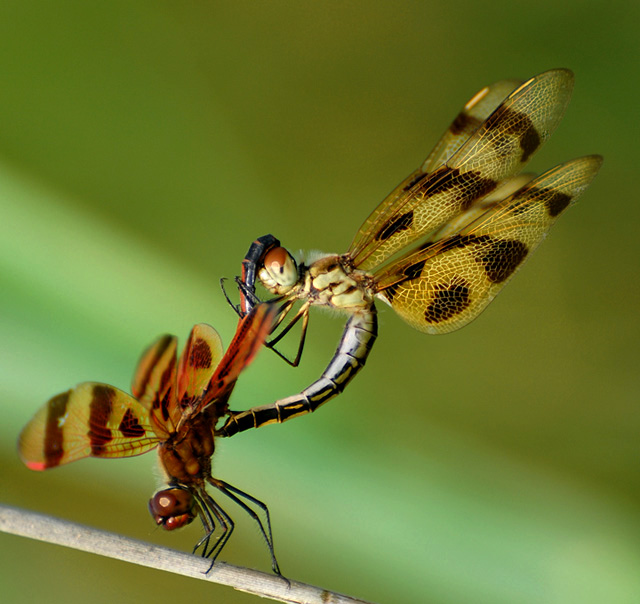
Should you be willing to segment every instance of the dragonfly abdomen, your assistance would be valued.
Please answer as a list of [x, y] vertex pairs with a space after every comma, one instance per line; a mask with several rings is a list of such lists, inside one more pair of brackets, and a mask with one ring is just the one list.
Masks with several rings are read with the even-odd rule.
[[218, 433], [222, 436], [230, 436], [238, 432], [272, 423], [281, 423], [298, 416], [310, 413], [342, 392], [345, 387], [364, 366], [377, 336], [377, 310], [372, 306], [369, 310], [352, 315], [346, 325], [339, 345], [330, 363], [320, 378], [298, 394], [279, 400], [272, 404], [254, 408], [231, 416]]

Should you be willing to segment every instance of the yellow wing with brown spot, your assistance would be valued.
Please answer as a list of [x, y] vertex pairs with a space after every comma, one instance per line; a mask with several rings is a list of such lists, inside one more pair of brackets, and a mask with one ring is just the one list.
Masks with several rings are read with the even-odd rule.
[[[565, 69], [556, 69], [539, 74], [514, 90], [494, 109], [503, 92], [516, 83], [499, 83], [494, 91], [489, 87], [484, 103], [482, 92], [469, 102], [465, 111], [475, 119], [458, 118], [462, 134], [446, 134], [422, 167], [397, 187], [373, 212], [362, 225], [351, 246], [349, 253], [356, 267], [366, 270], [374, 269], [403, 248], [439, 229], [498, 188], [504, 180], [519, 172], [555, 129], [562, 117], [569, 102], [573, 86], [573, 73]], [[481, 125], [476, 122], [494, 108]], [[442, 158], [444, 163], [436, 167]]]
[[451, 332], [467, 324], [480, 314], [538, 245], [563, 211], [579, 197], [590, 184], [602, 164], [601, 156], [587, 156], [561, 164], [528, 183], [519, 190], [493, 206], [485, 213], [457, 233], [426, 245], [400, 259], [390, 267], [375, 275], [378, 284], [377, 295], [390, 304], [401, 317], [416, 329], [434, 334]]
[[131, 396], [109, 385], [91, 382], [86, 382], [49, 400], [35, 415], [25, 427], [19, 438], [18, 448], [21, 459], [31, 470], [43, 470], [87, 457], [117, 458], [138, 455], [153, 449], [161, 441], [151, 424], [148, 408]]

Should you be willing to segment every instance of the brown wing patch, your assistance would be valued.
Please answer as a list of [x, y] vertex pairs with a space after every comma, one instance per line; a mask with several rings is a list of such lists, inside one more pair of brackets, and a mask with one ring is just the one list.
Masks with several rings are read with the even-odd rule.
[[523, 164], [527, 162], [533, 153], [538, 149], [541, 144], [541, 138], [532, 121], [524, 112], [520, 112], [514, 111], [506, 107], [501, 107], [486, 121], [485, 128], [489, 136], [493, 130], [497, 133], [493, 144], [499, 151], [505, 149], [505, 157], [510, 151], [510, 137], [515, 137], [518, 141], [522, 154], [520, 160]]
[[169, 423], [177, 427], [180, 423], [184, 414], [188, 409], [188, 416], [194, 412], [223, 354], [223, 348], [221, 340], [216, 330], [209, 325], [203, 323], [194, 326], [191, 332], [178, 362], [177, 387], [175, 399], [170, 396], [162, 415], [168, 414], [170, 418]]
[[90, 405], [89, 427], [88, 436], [91, 447], [91, 454], [94, 456], [100, 456], [104, 446], [110, 442], [113, 438], [111, 430], [107, 426], [113, 410], [112, 398], [115, 393], [115, 389], [109, 386], [101, 384], [96, 384], [93, 389], [92, 398]]
[[417, 329], [431, 333], [446, 333], [462, 327], [478, 315], [499, 292], [540, 242], [563, 210], [574, 202], [590, 184], [603, 161], [599, 156], [587, 156], [560, 165], [528, 183], [501, 201], [497, 201], [483, 214], [461, 229], [459, 233], [431, 243], [401, 258], [393, 265], [373, 275], [378, 283], [378, 295], [391, 304], [401, 317]]
[[30, 469], [42, 470], [86, 457], [126, 457], [143, 453], [155, 447], [165, 435], [157, 433], [149, 414], [149, 409], [130, 395], [105, 384], [87, 382], [54, 397], [41, 407], [21, 433], [18, 446], [21, 458]]
[[527, 246], [521, 241], [507, 239], [494, 241], [490, 246], [482, 250], [476, 260], [482, 265], [489, 279], [492, 283], [501, 283], [507, 280], [524, 260], [528, 252]]
[[190, 365], [195, 369], [209, 369], [212, 365], [212, 355], [211, 350], [208, 344], [205, 340], [200, 338], [194, 342], [189, 359]]
[[437, 324], [456, 316], [469, 306], [470, 302], [470, 289], [467, 283], [462, 278], [455, 278], [452, 283], [447, 285], [443, 284], [438, 284], [434, 287], [433, 298], [431, 302], [424, 311], [424, 319], [429, 324]]
[[413, 221], [413, 211], [411, 211], [396, 217], [383, 226], [379, 233], [375, 236], [377, 240], [382, 241], [389, 239], [390, 237], [399, 232], [410, 228]]
[[64, 454], [64, 437], [63, 426], [61, 422], [67, 411], [67, 406], [71, 390], [51, 398], [48, 404], [44, 444], [44, 454], [45, 464], [47, 468], [56, 466], [60, 464]]
[[493, 191], [497, 186], [497, 182], [489, 178], [483, 178], [481, 172], [475, 171], [463, 172], [459, 169], [443, 166], [431, 174], [428, 182], [424, 183], [424, 197], [433, 197], [447, 192], [451, 193], [451, 201], [459, 205], [461, 211], [466, 210], [473, 201]]
[[[562, 117], [569, 100], [573, 85], [573, 73], [560, 69], [543, 73], [529, 80], [510, 94], [497, 106], [495, 94], [479, 113], [484, 118], [486, 109], [494, 111], [478, 126], [470, 119], [461, 116], [454, 122], [453, 131], [464, 130], [464, 135], [450, 134], [454, 152], [446, 145], [435, 153], [434, 160], [426, 160], [425, 166], [405, 179], [373, 212], [362, 225], [349, 250], [354, 266], [363, 270], [373, 270], [403, 248], [417, 240], [427, 237], [481, 201], [503, 182], [519, 172], [537, 149], [543, 144], [555, 129]], [[469, 105], [472, 112], [475, 104], [482, 105], [483, 94], [489, 94], [482, 92]], [[411, 214], [411, 224], [402, 223], [399, 218]], [[444, 159], [445, 163], [437, 167], [431, 162]], [[432, 169], [428, 176], [423, 178], [424, 167]], [[391, 228], [401, 224], [403, 228]]]
[[145, 431], [140, 422], [131, 409], [127, 409], [118, 427], [118, 428], [123, 435], [128, 438], [140, 438], [144, 435]]
[[571, 201], [571, 197], [567, 194], [551, 190], [553, 191], [541, 191], [537, 194], [541, 197], [546, 197], [545, 205], [550, 216], [554, 217], [558, 216], [567, 208]]

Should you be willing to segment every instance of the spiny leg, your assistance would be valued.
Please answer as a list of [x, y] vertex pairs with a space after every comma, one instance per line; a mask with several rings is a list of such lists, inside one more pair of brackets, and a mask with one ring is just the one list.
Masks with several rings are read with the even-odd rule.
[[[272, 531], [270, 519], [270, 514], [267, 505], [261, 501], [236, 487], [219, 479], [211, 478], [207, 480], [238, 505], [244, 509], [247, 513], [257, 524], [268, 546], [272, 560], [272, 568], [275, 574], [282, 576], [275, 554], [274, 548]], [[267, 527], [266, 531], [258, 514], [248, 505], [239, 498], [241, 497], [249, 501], [261, 509], [265, 515]]]
[[[304, 347], [308, 324], [310, 303], [303, 303], [303, 305], [287, 325], [279, 334], [269, 341], [264, 343], [269, 348], [290, 365], [294, 367], [298, 367]], [[301, 334], [295, 359], [292, 361], [274, 347], [291, 329], [302, 317], [302, 325]], [[283, 319], [286, 314], [290, 311], [295, 301], [292, 301], [287, 309], [287, 305], [283, 305], [282, 313], [279, 318], [274, 327], [275, 330]]]
[[243, 318], [243, 314], [239, 305], [234, 304], [230, 298], [227, 292], [224, 284], [227, 278], [223, 277], [220, 280], [220, 286], [223, 292], [224, 297], [229, 305], [239, 317], [239, 318]]
[[205, 531], [205, 535], [197, 542], [192, 551], [195, 556], [198, 549], [203, 545], [203, 552], [202, 556], [206, 558], [206, 552], [209, 546], [209, 543], [212, 535], [215, 531], [215, 525], [213, 517], [210, 511], [201, 498], [198, 493], [194, 492], [194, 496], [201, 521]]
[[204, 550], [202, 555], [211, 559], [211, 564], [207, 572], [210, 572], [218, 556], [225, 546], [232, 534], [235, 527], [235, 524], [231, 518], [207, 492], [202, 488], [199, 495], [203, 502], [203, 506], [207, 509], [209, 516], [213, 515], [217, 519], [221, 532], [220, 536], [208, 551]]

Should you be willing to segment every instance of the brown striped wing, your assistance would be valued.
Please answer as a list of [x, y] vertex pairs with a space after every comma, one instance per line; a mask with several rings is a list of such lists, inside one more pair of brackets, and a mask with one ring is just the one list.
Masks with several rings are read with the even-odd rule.
[[433, 171], [448, 161], [451, 156], [467, 141], [510, 94], [524, 83], [520, 80], [510, 79], [512, 80], [502, 80], [484, 88], [474, 95], [461, 110], [420, 168], [412, 174], [408, 182]]
[[463, 327], [481, 313], [541, 241], [562, 212], [580, 196], [589, 185], [599, 170], [602, 160], [601, 156], [588, 156], [562, 164], [531, 181], [518, 191], [490, 208], [486, 213], [455, 234], [430, 244], [402, 258], [392, 266], [375, 275], [378, 282], [378, 295], [391, 305], [400, 316], [416, 329], [434, 334], [447, 333]]
[[107, 458], [128, 457], [144, 453], [154, 448], [160, 441], [151, 424], [148, 409], [133, 397], [109, 385], [91, 382], [86, 382], [49, 400], [35, 415], [23, 430], [19, 438], [18, 448], [21, 459], [31, 470], [43, 470], [87, 457], [102, 457]]
[[138, 399], [141, 404], [151, 408], [154, 399], [161, 397], [171, 384], [176, 364], [177, 337], [168, 334], [160, 337], [144, 352], [138, 363], [131, 386], [133, 396]]
[[[500, 83], [493, 92], [489, 87], [485, 103], [481, 93], [467, 104], [467, 111], [475, 119], [465, 118], [465, 109], [457, 120], [463, 133], [457, 138], [452, 134], [453, 142], [441, 141], [420, 170], [409, 177], [384, 200], [365, 221], [352, 243], [349, 254], [358, 268], [371, 271], [403, 248], [439, 229], [498, 188], [502, 182], [520, 171], [555, 129], [562, 117], [570, 98], [573, 86], [573, 73], [565, 69], [555, 69], [538, 75], [518, 87], [494, 109], [502, 93], [510, 87], [511, 83]], [[475, 110], [479, 118], [492, 111], [481, 125], [477, 126]], [[436, 168], [441, 158], [445, 162]]]
[[185, 415], [190, 416], [198, 410], [203, 396], [209, 386], [211, 379], [223, 356], [224, 350], [219, 334], [212, 326], [203, 323], [194, 326], [186, 343], [178, 363], [177, 386], [177, 394], [174, 405], [170, 410], [172, 424], [178, 426]]

